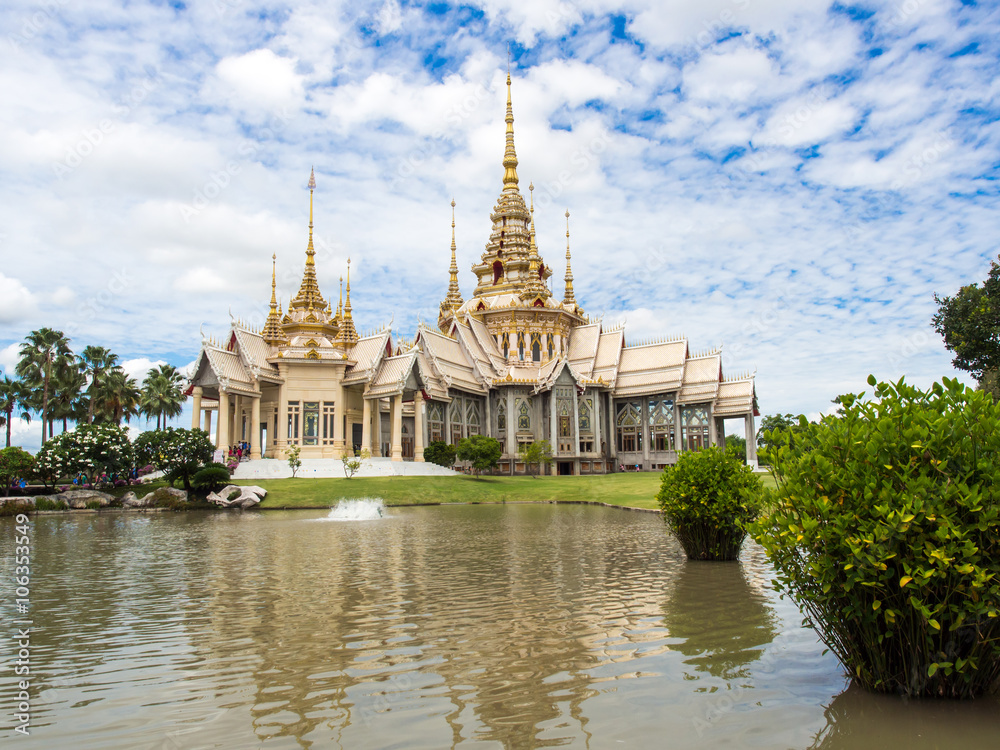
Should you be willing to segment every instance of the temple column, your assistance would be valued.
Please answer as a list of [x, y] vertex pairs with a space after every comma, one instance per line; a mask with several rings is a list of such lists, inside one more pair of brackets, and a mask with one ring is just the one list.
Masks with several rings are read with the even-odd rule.
[[[573, 394], [572, 438], [573, 440], [573, 446], [572, 455], [579, 457], [580, 453], [579, 448], [579, 395], [575, 383], [572, 390]], [[574, 474], [579, 474], [579, 460], [574, 461]]]
[[344, 428], [347, 411], [345, 400], [346, 393], [341, 381], [336, 384], [335, 396], [336, 400], [334, 420], [334, 449], [336, 458], [344, 455], [345, 444], [344, 433]]
[[391, 418], [391, 461], [402, 461], [402, 447], [401, 442], [402, 420], [402, 393], [392, 397], [390, 414]]
[[642, 407], [640, 411], [642, 422], [641, 429], [643, 461], [643, 470], [648, 469], [650, 460], [650, 442], [651, 432], [649, 428], [649, 400], [646, 398], [642, 398]]
[[372, 417], [371, 400], [363, 397], [362, 436], [362, 450], [366, 449], [372, 452], [372, 456], [376, 454], [372, 449], [372, 431], [371, 427]]
[[251, 450], [250, 457], [252, 460], [261, 458], [260, 434], [260, 423], [261, 413], [260, 415], [261, 399], [259, 396], [252, 399], [250, 435], [249, 434]]
[[609, 392], [604, 400], [607, 405], [606, 435], [609, 447], [609, 456], [613, 459], [616, 465], [612, 468], [617, 471], [617, 426], [613, 394]]
[[288, 442], [288, 404], [287, 377], [288, 365], [282, 361], [277, 367], [282, 380], [278, 387], [278, 410], [275, 442], [275, 458], [283, 458]]
[[681, 407], [676, 401], [674, 407], [675, 431], [675, 449], [678, 454], [683, 451], [683, 426], [681, 420]]
[[415, 434], [414, 441], [414, 462], [425, 462], [423, 454], [424, 446], [424, 423], [423, 416], [424, 400], [422, 392], [418, 390], [414, 395], [414, 430]]
[[747, 464], [751, 466], [755, 469], [758, 468], [757, 455], [757, 447], [754, 414], [750, 411], [745, 418], [746, 448], [747, 454], [746, 458]]
[[191, 430], [198, 429], [200, 423], [201, 413], [200, 415], [203, 390], [201, 386], [194, 386], [192, 393], [192, 398], [193, 402], [192, 407], [192, 423]]
[[712, 413], [709, 414], [709, 436], [710, 446], [714, 447], [718, 445], [718, 428], [717, 421]]
[[230, 407], [230, 403], [229, 394], [220, 388], [219, 395], [219, 417], [217, 431], [217, 438], [216, 447], [222, 449], [227, 455], [229, 445]]
[[383, 457], [382, 450], [382, 430], [381, 407], [381, 399], [375, 399], [373, 404], [374, 434], [375, 447], [373, 450], [373, 456], [378, 457]]

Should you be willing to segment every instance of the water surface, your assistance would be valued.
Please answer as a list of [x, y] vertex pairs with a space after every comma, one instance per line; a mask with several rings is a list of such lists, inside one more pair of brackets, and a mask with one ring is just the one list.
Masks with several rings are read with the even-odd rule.
[[[841, 670], [787, 601], [778, 600], [769, 587], [770, 570], [760, 549], [749, 544], [739, 564], [688, 563], [658, 516], [590, 506], [496, 505], [390, 509], [379, 520], [318, 523], [328, 511], [53, 515], [34, 518], [33, 525], [33, 734], [17, 747], [97, 749], [138, 748], [539, 748], [547, 747], [884, 748], [996, 747], [1000, 731], [1000, 703], [994, 698], [968, 703], [905, 702], [850, 690]], [[9, 612], [13, 529], [7, 518], [0, 527], [5, 619]], [[6, 736], [14, 701], [6, 676], [0, 701]], [[0, 658], [8, 664], [14, 652], [7, 636], [0, 643]]]

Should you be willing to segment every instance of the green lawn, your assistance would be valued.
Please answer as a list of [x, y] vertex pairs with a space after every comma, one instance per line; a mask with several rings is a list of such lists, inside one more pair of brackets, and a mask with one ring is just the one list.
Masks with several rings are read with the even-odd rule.
[[[660, 474], [656, 472], [643, 473], [621, 473], [602, 476], [498, 477], [475, 478], [467, 476], [385, 477], [344, 479], [340, 478], [305, 478], [247, 481], [241, 484], [255, 484], [267, 490], [268, 494], [261, 508], [329, 508], [343, 498], [380, 497], [389, 505], [432, 504], [436, 503], [561, 502], [599, 502], [623, 506], [652, 509], [657, 507], [655, 497], [659, 488]], [[774, 486], [770, 476], [764, 476], [765, 486]]]

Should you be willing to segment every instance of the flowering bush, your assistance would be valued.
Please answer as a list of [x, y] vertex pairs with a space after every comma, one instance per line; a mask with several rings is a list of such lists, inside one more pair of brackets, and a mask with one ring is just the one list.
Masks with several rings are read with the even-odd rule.
[[35, 461], [35, 473], [46, 485], [53, 484], [60, 478], [84, 475], [88, 487], [93, 484], [93, 479], [103, 473], [109, 476], [128, 473], [134, 462], [134, 453], [125, 428], [111, 424], [79, 425], [75, 430], [62, 433], [46, 441], [37, 455]]

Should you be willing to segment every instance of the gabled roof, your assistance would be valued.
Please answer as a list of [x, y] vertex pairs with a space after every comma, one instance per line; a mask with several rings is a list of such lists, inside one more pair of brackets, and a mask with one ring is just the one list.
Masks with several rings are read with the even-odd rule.
[[371, 398], [391, 396], [401, 394], [404, 390], [416, 360], [417, 354], [416, 348], [412, 348], [407, 353], [382, 359], [377, 371], [365, 391], [364, 398]]
[[505, 362], [501, 353], [494, 339], [489, 333], [484, 323], [480, 320], [471, 316], [467, 316], [465, 321], [485, 355], [489, 358], [493, 371], [496, 373], [502, 372], [505, 367]]
[[648, 395], [679, 389], [683, 382], [687, 349], [686, 339], [679, 339], [674, 341], [634, 346], [626, 346], [620, 351], [618, 370], [613, 393], [617, 396], [629, 396]]
[[347, 368], [343, 383], [349, 385], [368, 382], [385, 355], [389, 338], [392, 333], [387, 329], [378, 333], [359, 339], [350, 351], [348, 357], [355, 363]]
[[448, 387], [458, 388], [473, 393], [487, 393], [487, 388], [477, 375], [476, 366], [457, 340], [422, 326], [419, 330], [419, 340], [423, 348]]
[[455, 325], [454, 331], [456, 339], [466, 355], [473, 361], [478, 379], [482, 381], [488, 381], [494, 378], [498, 372], [478, 338], [470, 326], [460, 322]]
[[215, 376], [216, 383], [229, 392], [233, 390], [248, 394], [255, 393], [256, 389], [251, 375], [237, 353], [210, 346], [205, 346], [196, 369], [196, 374], [201, 370], [202, 358]]
[[606, 383], [613, 386], [617, 375], [621, 355], [624, 345], [624, 328], [620, 327], [611, 331], [601, 332], [599, 339], [591, 378], [596, 379], [601, 378]]
[[730, 380], [725, 380], [719, 384], [715, 405], [713, 411], [714, 415], [722, 417], [736, 415], [742, 415], [754, 411], [756, 401], [754, 379], [752, 374], [741, 378]]
[[719, 384], [722, 378], [721, 361], [721, 353], [713, 353], [699, 357], [694, 357], [687, 360], [684, 372], [683, 383], [679, 398], [681, 403], [690, 403], [713, 400], [718, 392]]
[[575, 327], [570, 334], [568, 358], [575, 370], [586, 378], [590, 378], [594, 368], [594, 361], [597, 353], [601, 330], [600, 322]]
[[247, 367], [256, 374], [264, 374], [265, 376], [278, 377], [278, 371], [275, 365], [267, 361], [271, 354], [271, 348], [264, 339], [262, 335], [239, 326], [233, 326], [233, 332], [239, 353]]

